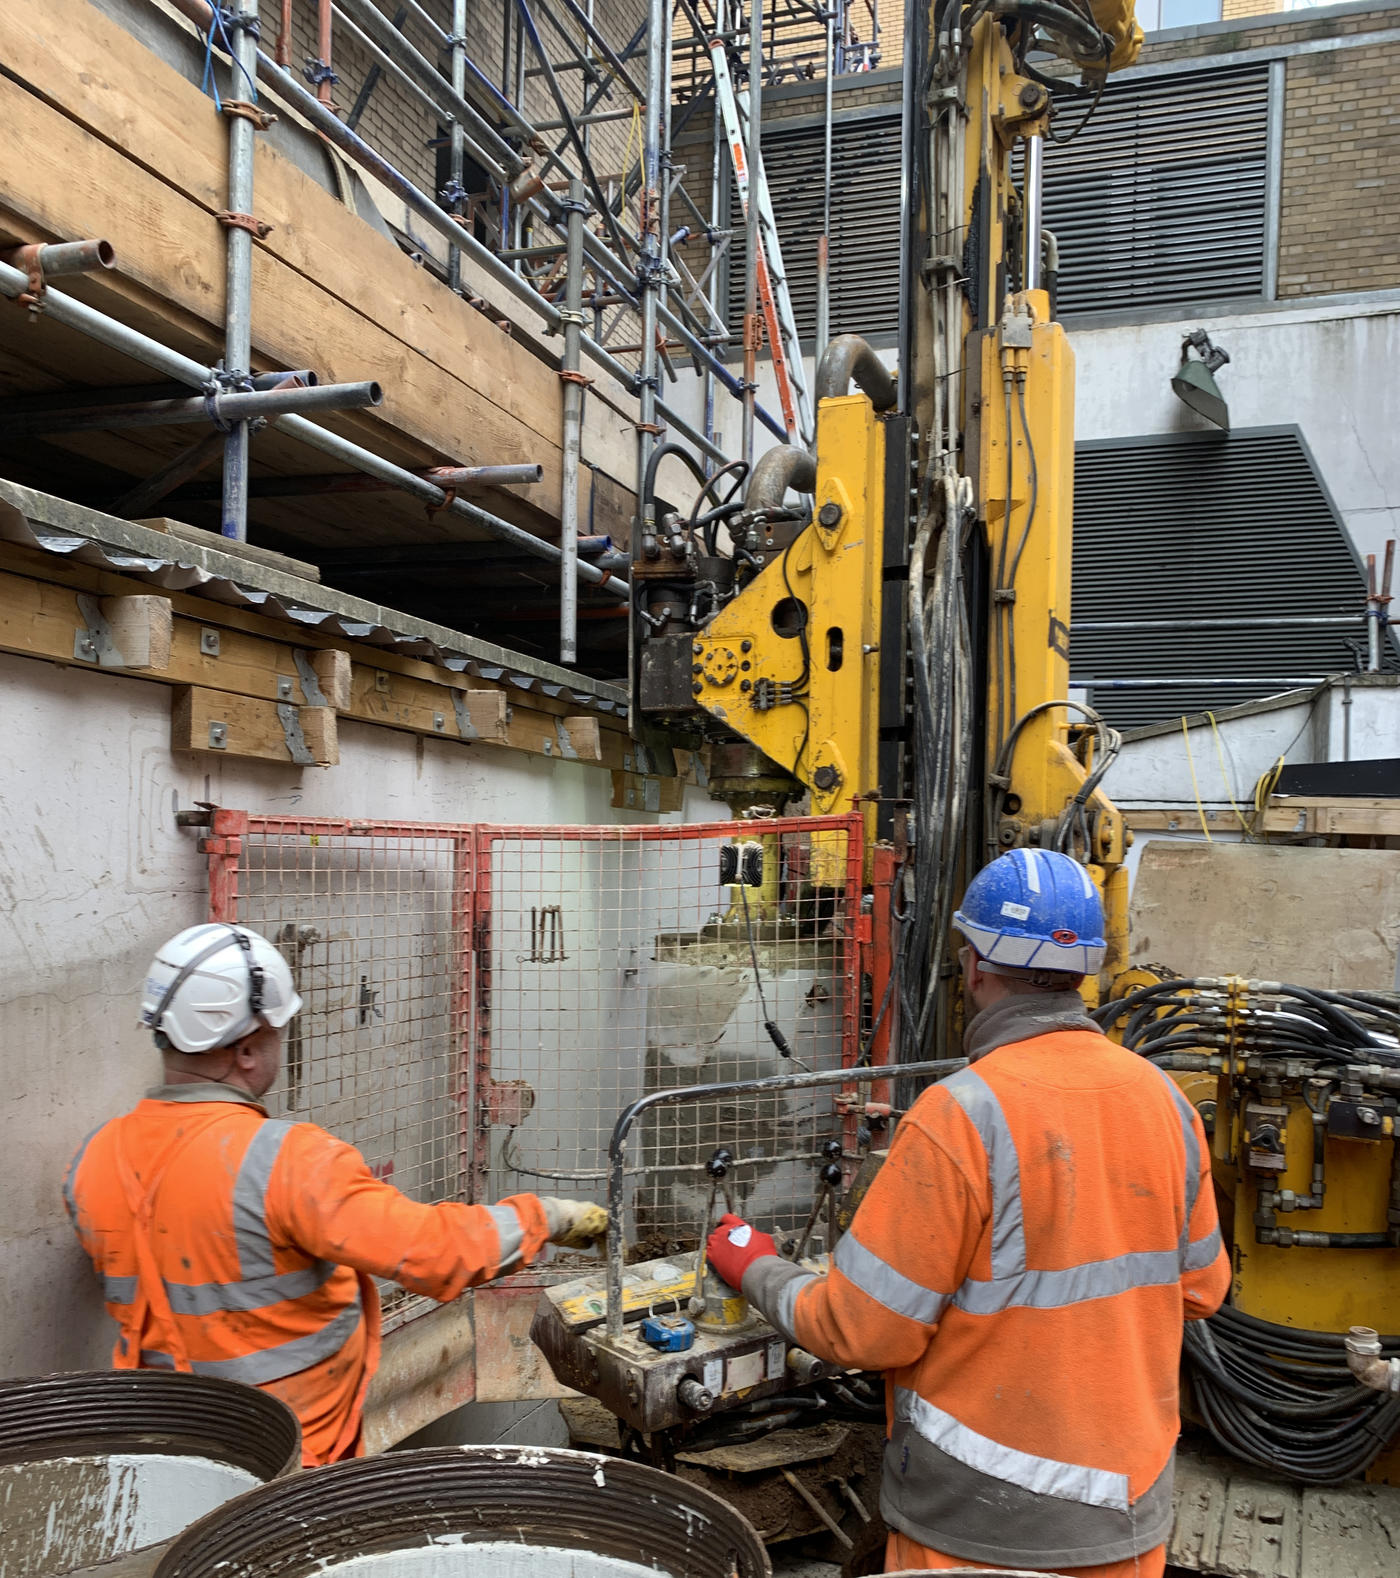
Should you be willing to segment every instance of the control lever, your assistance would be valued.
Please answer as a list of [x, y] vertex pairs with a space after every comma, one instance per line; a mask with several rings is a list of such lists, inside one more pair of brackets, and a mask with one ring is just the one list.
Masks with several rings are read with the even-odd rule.
[[704, 1286], [708, 1238], [715, 1221], [715, 1207], [717, 1195], [722, 1191], [726, 1211], [736, 1214], [727, 1178], [728, 1172], [734, 1161], [732, 1152], [720, 1147], [713, 1153], [705, 1167], [711, 1182], [702, 1224], [696, 1261], [694, 1290], [689, 1305], [689, 1312], [693, 1317], [703, 1314], [705, 1309]]
[[813, 1207], [793, 1255], [793, 1261], [801, 1261], [824, 1206], [827, 1214], [828, 1251], [834, 1251], [837, 1232], [837, 1211], [840, 1187], [843, 1181], [841, 1162], [843, 1151], [840, 1141], [832, 1139], [823, 1143], [822, 1152], [825, 1161], [818, 1173], [818, 1189]]

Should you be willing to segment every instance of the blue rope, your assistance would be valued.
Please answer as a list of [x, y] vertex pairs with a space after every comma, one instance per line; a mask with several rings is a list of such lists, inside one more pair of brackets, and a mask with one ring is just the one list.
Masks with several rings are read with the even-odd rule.
[[223, 106], [215, 78], [214, 65], [215, 33], [219, 41], [218, 46], [229, 58], [231, 64], [248, 82], [249, 102], [256, 103], [258, 95], [256, 80], [235, 56], [229, 34], [229, 26], [256, 27], [256, 23], [234, 17], [233, 13], [223, 7], [213, 6], [210, 26], [205, 38], [205, 57], [201, 86], [203, 91], [212, 95], [218, 111], [222, 113]]

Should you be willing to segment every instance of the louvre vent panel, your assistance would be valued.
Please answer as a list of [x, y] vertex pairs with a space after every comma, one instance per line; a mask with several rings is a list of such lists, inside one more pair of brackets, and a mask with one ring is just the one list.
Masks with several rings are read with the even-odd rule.
[[[1045, 151], [1044, 214], [1060, 245], [1059, 312], [1068, 314], [1257, 297], [1262, 294], [1267, 218], [1268, 65], [1264, 63], [1109, 84], [1085, 132]], [[897, 329], [899, 280], [900, 118], [893, 112], [833, 123], [831, 278], [831, 332], [892, 333]], [[821, 126], [764, 130], [764, 155], [797, 324], [805, 339], [815, 331], [817, 242], [821, 232], [823, 168]], [[744, 285], [742, 224], [731, 185], [729, 223], [737, 231], [729, 256], [728, 305], [731, 322], [742, 320]], [[1084, 112], [1077, 102], [1063, 110], [1062, 125], [1072, 126]]]
[[[1258, 296], [1262, 293], [1267, 197], [1268, 66], [1263, 64], [1109, 84], [1086, 130], [1066, 145], [1046, 147], [1043, 213], [1060, 246], [1059, 311], [1063, 314]], [[1077, 107], [1065, 110], [1063, 121], [1072, 125], [1082, 112]]]
[[[1299, 434], [1295, 429], [1263, 429], [1223, 435], [1193, 434], [1083, 443], [1076, 450], [1071, 668], [1073, 680], [1291, 678], [1355, 670], [1365, 638], [1361, 619], [1348, 629], [1083, 632], [1077, 627], [1089, 621], [1279, 615], [1360, 615], [1364, 608], [1364, 575]], [[1116, 727], [1129, 727], [1248, 701], [1277, 691], [1275, 684], [1226, 688], [1188, 684], [1128, 690], [1096, 689], [1092, 701]]]
[[[899, 295], [900, 115], [893, 113], [833, 122], [830, 272], [830, 332], [891, 333], [897, 328]], [[817, 247], [822, 228], [823, 136], [820, 125], [784, 130], [780, 126], [763, 133], [763, 155], [796, 322], [804, 342], [810, 342], [816, 327]], [[744, 237], [739, 204], [730, 180], [730, 225], [735, 233], [729, 255], [728, 294], [730, 322], [741, 323], [744, 309]]]

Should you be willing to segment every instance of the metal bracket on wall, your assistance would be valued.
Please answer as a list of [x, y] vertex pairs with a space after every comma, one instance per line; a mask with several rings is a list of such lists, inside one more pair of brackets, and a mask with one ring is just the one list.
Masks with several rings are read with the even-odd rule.
[[294, 649], [293, 654], [294, 662], [301, 685], [305, 704], [312, 706], [325, 706], [330, 705], [321, 689], [317, 675], [307, 652], [302, 649]]
[[462, 691], [454, 689], [450, 692], [460, 738], [467, 740], [474, 740], [480, 738], [471, 718], [466, 694]]
[[117, 646], [110, 627], [102, 614], [98, 599], [88, 594], [77, 594], [77, 605], [86, 627], [74, 633], [74, 658], [78, 661], [97, 664], [101, 667], [121, 668], [127, 666], [122, 653]]
[[315, 759], [308, 748], [301, 728], [297, 706], [289, 702], [280, 701], [275, 705], [291, 760], [298, 765], [315, 765]]
[[555, 730], [560, 754], [563, 758], [571, 760], [580, 760], [568, 731], [564, 719], [556, 717], [555, 722]]

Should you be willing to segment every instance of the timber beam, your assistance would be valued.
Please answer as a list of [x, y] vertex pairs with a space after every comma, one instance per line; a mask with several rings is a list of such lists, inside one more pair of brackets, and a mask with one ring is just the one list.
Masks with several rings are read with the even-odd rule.
[[[64, 564], [55, 580], [52, 557], [15, 545], [0, 545], [0, 651], [164, 684], [172, 688], [172, 749], [333, 767], [338, 761], [337, 723], [348, 720], [453, 741], [471, 748], [508, 749], [539, 757], [587, 763], [614, 773], [614, 803], [642, 810], [678, 807], [683, 779], [636, 771], [642, 761], [621, 720], [574, 712], [564, 701], [531, 693], [527, 701], [506, 685], [465, 676], [429, 663], [335, 637], [300, 646], [276, 620], [183, 593], [152, 594], [125, 577], [77, 564]], [[682, 753], [684, 780], [695, 782], [694, 762]]]

